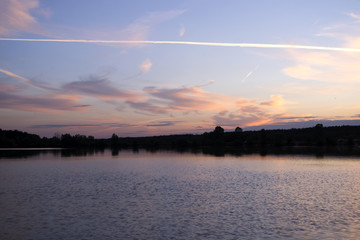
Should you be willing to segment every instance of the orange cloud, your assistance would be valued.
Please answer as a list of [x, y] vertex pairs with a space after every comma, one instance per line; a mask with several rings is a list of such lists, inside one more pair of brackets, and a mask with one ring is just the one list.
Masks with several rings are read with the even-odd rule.
[[[208, 125], [214, 125], [213, 120], [217, 125], [228, 126], [252, 126], [267, 123], [272, 123], [281, 116], [283, 116], [285, 111], [285, 105], [291, 103], [284, 100], [282, 95], [272, 95], [270, 101], [260, 101], [252, 99], [230, 97], [225, 95], [212, 93], [205, 91], [203, 87], [195, 86], [185, 87], [169, 89], [162, 89], [154, 87], [147, 87], [144, 90], [148, 97], [147, 101], [141, 102], [126, 102], [133, 108], [147, 114], [158, 114], [162, 115], [166, 114], [175, 117], [173, 114], [181, 113], [192, 114], [197, 114], [191, 117], [192, 121], [203, 118], [212, 120]], [[186, 118], [181, 115], [177, 119], [187, 122]]]
[[284, 104], [284, 100], [282, 95], [272, 95], [270, 96], [272, 100], [270, 101], [260, 103], [260, 105], [267, 106], [282, 106]]
[[[315, 49], [307, 51], [293, 49], [288, 51], [290, 58], [294, 63], [293, 65], [283, 69], [283, 73], [293, 78], [304, 80], [312, 80], [336, 83], [360, 83], [360, 54], [353, 52], [328, 52], [318, 51]], [[349, 16], [357, 20], [346, 24], [340, 24], [335, 27], [325, 28], [325, 32], [319, 35], [343, 41], [343, 48], [360, 49], [360, 36], [356, 35], [357, 30], [360, 26], [359, 15], [350, 12]], [[356, 34], [350, 35], [346, 35], [341, 31], [345, 29], [348, 32], [353, 32]]]
[[293, 59], [297, 65], [289, 67], [283, 69], [283, 73], [289, 76], [297, 79], [306, 80], [315, 80], [327, 82], [360, 83], [360, 68], [358, 67], [360, 64], [360, 54], [341, 53], [335, 54], [330, 57], [326, 58], [312, 58], [315, 53], [303, 53], [299, 52], [297, 53], [292, 53]]
[[237, 109], [218, 113], [217, 115], [213, 116], [213, 120], [214, 120], [216, 124], [224, 126], [231, 126], [233, 127], [238, 126], [245, 127], [261, 125], [266, 124], [271, 124], [279, 121], [279, 118], [285, 116], [286, 108], [285, 110], [285, 105], [293, 103], [285, 100], [282, 95], [270, 95], [271, 101], [259, 101], [251, 99], [246, 99], [242, 98], [237, 100], [236, 105]]
[[199, 112], [203, 111], [212, 112], [217, 112], [225, 110], [234, 105], [235, 99], [225, 95], [210, 93], [205, 91], [200, 87], [193, 86], [191, 87], [186, 87], [170, 89], [159, 89], [155, 87], [150, 87], [144, 88], [145, 93], [146, 93], [150, 96], [149, 103], [160, 105], [167, 108], [168, 111], [181, 112]]

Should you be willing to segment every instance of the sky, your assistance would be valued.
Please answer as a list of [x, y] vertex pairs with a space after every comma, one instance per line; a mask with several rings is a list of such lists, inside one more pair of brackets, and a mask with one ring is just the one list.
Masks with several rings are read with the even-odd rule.
[[244, 129], [312, 127], [319, 123], [329, 126], [336, 125], [360, 125], [360, 0], [292, 0], [234, 0], [218, 1], [204, 0], [164, 1], [72, 0], [53, 1], [31, 0], [0, 0], [0, 128], [4, 130], [20, 130], [48, 137], [63, 133], [90, 135], [100, 138], [108, 138], [114, 133], [121, 137], [178, 134], [188, 133], [195, 134], [211, 131], [218, 125], [231, 132], [238, 126]]

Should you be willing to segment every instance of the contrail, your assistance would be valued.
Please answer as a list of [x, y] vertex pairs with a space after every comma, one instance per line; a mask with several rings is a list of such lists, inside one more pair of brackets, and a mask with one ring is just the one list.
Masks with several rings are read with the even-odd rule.
[[267, 48], [290, 49], [297, 49], [318, 50], [329, 51], [352, 52], [360, 52], [360, 49], [356, 48], [327, 47], [321, 46], [302, 45], [280, 44], [270, 44], [248, 43], [231, 43], [209, 42], [204, 42], [182, 41], [150, 41], [115, 40], [91, 40], [69, 39], [29, 39], [7, 38], [0, 38], [0, 41], [14, 41], [37, 42], [55, 42], [78, 43], [90, 43], [125, 44], [163, 44], [186, 45], [213, 46], [226, 47], [231, 47], [254, 48]]
[[28, 85], [34, 86], [34, 84], [28, 79], [23, 77], [16, 74], [0, 68], [0, 72], [11, 77], [15, 78]]
[[32, 81], [26, 78], [11, 72], [0, 68], [0, 73], [2, 73], [18, 80], [23, 83], [35, 88], [42, 90], [55, 90], [57, 89], [46, 87], [44, 87], [35, 83]]
[[259, 66], [260, 65], [257, 65], [254, 70], [251, 71], [242, 79], [242, 83], [243, 82], [253, 74], [253, 72], [257, 70]]

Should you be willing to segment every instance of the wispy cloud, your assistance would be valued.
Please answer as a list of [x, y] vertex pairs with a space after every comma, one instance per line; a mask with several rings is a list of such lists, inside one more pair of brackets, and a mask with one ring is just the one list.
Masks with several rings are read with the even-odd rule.
[[148, 87], [143, 90], [148, 96], [147, 100], [143, 102], [127, 102], [132, 108], [151, 114], [161, 114], [159, 115], [170, 114], [171, 117], [182, 116], [177, 113], [186, 114], [194, 114], [198, 116], [206, 117], [210, 120], [212, 115], [212, 120], [217, 124], [224, 126], [252, 126], [267, 123], [271, 123], [280, 117], [285, 117], [285, 105], [291, 103], [283, 99], [283, 95], [272, 95], [270, 101], [262, 101], [251, 99], [231, 97], [225, 95], [208, 92], [203, 89], [206, 86], [197, 86], [173, 88], [164, 88]]
[[159, 121], [155, 122], [152, 122], [147, 124], [146, 126], [149, 127], [166, 127], [175, 125], [178, 121]]
[[37, 129], [46, 128], [64, 128], [81, 127], [79, 128], [86, 127], [105, 127], [109, 128], [120, 127], [127, 127], [134, 126], [129, 124], [111, 123], [97, 123], [95, 124], [47, 124], [31, 125], [30, 128], [39, 128]]
[[9, 71], [2, 69], [0, 69], [0, 72], [4, 74], [19, 80], [24, 83], [28, 85], [34, 86], [33, 85], [33, 83], [28, 79], [18, 75]]
[[[311, 51], [303, 51], [296, 49], [292, 49], [288, 51], [291, 60], [293, 60], [294, 64], [283, 69], [283, 73], [293, 78], [304, 80], [312, 80], [336, 83], [360, 83], [360, 55], [355, 52], [347, 52], [343, 51], [335, 52], [320, 52], [315, 49]], [[350, 18], [346, 23], [342, 23], [327, 27], [323, 31], [320, 35], [330, 38], [331, 40], [342, 41], [343, 48], [352, 49], [360, 49], [360, 36], [358, 30], [360, 26], [360, 15], [353, 13], [349, 13]]]
[[300, 128], [304, 128], [313, 127], [317, 124], [320, 123], [324, 125], [325, 126], [333, 126], [354, 125], [358, 125], [360, 124], [360, 120], [339, 120], [319, 119], [315, 119], [317, 120], [296, 121], [282, 122], [278, 122], [265, 125], [248, 127], [245, 129], [250, 130], [269, 129], [283, 129]]
[[92, 40], [70, 39], [31, 39], [9, 38], [0, 38], [0, 41], [13, 41], [36, 42], [52, 42], [75, 43], [93, 43], [116, 44], [159, 44], [182, 45], [192, 45], [203, 46], [226, 47], [230, 47], [253, 48], [292, 49], [318, 50], [323, 51], [353, 52], [360, 52], [360, 48], [333, 47], [322, 46], [302, 45], [280, 44], [270, 44], [248, 43], [231, 43], [209, 42], [204, 42], [182, 41], [161, 41], [139, 40]]
[[[146, 40], [151, 30], [157, 25], [161, 23], [177, 17], [183, 14], [186, 10], [171, 10], [168, 11], [151, 12], [144, 16], [135, 20], [135, 21], [123, 29], [111, 32], [105, 32], [101, 33], [101, 31], [96, 33], [93, 37], [103, 36], [107, 39], [113, 38], [115, 35], [117, 38], [129, 40], [130, 41], [123, 43], [130, 47], [137, 46], [141, 46], [144, 44], [136, 41]], [[113, 42], [97, 42], [102, 43], [118, 44], [119, 43]]]
[[57, 89], [49, 84], [36, 81], [34, 81], [24, 77], [11, 72], [0, 68], [0, 73], [2, 73], [23, 83], [28, 86], [33, 87], [37, 89], [44, 90], [57, 90]]
[[182, 37], [183, 37], [185, 33], [185, 28], [183, 24], [180, 25], [179, 36]]
[[359, 20], [360, 20], [360, 14], [357, 14], [353, 12], [351, 12], [347, 14], [354, 19]]
[[271, 101], [261, 102], [260, 105], [267, 106], [282, 106], [284, 103], [285, 102], [282, 95], [272, 95], [270, 96], [272, 100]]
[[285, 105], [292, 103], [283, 99], [283, 95], [270, 95], [271, 101], [261, 101], [253, 99], [238, 98], [236, 102], [236, 108], [221, 112], [213, 116], [214, 124], [225, 126], [233, 126], [231, 127], [239, 126], [246, 127], [250, 126], [254, 126], [273, 123], [277, 121], [282, 117], [293, 117], [285, 114], [286, 112]]
[[23, 31], [27, 32], [31, 30], [37, 22], [35, 18], [31, 15], [30, 11], [34, 9], [39, 7], [39, 0], [2, 0], [0, 3], [0, 35], [5, 35], [13, 33], [19, 31]]
[[111, 82], [105, 78], [93, 75], [86, 76], [88, 77], [83, 77], [80, 81], [76, 81], [65, 84], [63, 87], [64, 90], [70, 93], [74, 93], [82, 95], [91, 96], [105, 100], [109, 101], [116, 100], [133, 101], [138, 100], [140, 96], [133, 92], [126, 90], [122, 90], [112, 86]]
[[289, 117], [279, 117], [278, 120], [307, 120], [312, 119], [316, 119], [319, 117], [313, 116], [293, 116]]
[[141, 74], [145, 74], [145, 73], [149, 72], [152, 66], [152, 63], [150, 59], [149, 58], [145, 60], [141, 63], [140, 68], [140, 72]]
[[[38, 84], [38, 83], [16, 74], [5, 70], [0, 68], [0, 72], [8, 76], [13, 79], [18, 81], [14, 83], [12, 80], [10, 84], [0, 83], [0, 108], [5, 109], [10, 109], [27, 111], [50, 112], [52, 113], [56, 111], [82, 111], [86, 110], [91, 105], [78, 105], [78, 97], [61, 93], [54, 89], [49, 87], [42, 87], [42, 84]], [[18, 82], [25, 84], [20, 86], [17, 82]], [[40, 89], [41, 91], [34, 91], [34, 87], [36, 90]]]
[[56, 111], [82, 111], [86, 110], [86, 107], [79, 108], [75, 107], [78, 99], [73, 99], [65, 97], [50, 95], [43, 95], [39, 96], [19, 94], [15, 92], [0, 92], [0, 108], [5, 109], [21, 110], [26, 111], [45, 112], [52, 113]]
[[144, 88], [144, 91], [151, 96], [159, 100], [162, 104], [166, 105], [170, 112], [171, 111], [189, 112], [196, 111], [206, 111], [215, 112], [224, 110], [224, 107], [230, 102], [232, 98], [224, 95], [212, 93], [204, 91], [202, 87], [190, 86], [192, 87], [170, 88], [164, 88], [148, 87]]
[[164, 114], [168, 113], [170, 109], [169, 108], [165, 106], [161, 106], [154, 104], [150, 102], [134, 102], [128, 101], [127, 104], [128, 104], [133, 108], [138, 110], [143, 111], [146, 113], [155, 114]]
[[85, 108], [93, 106], [88, 104], [87, 104], [84, 104], [80, 105], [75, 105], [72, 107], [77, 108]]
[[[26, 32], [35, 33], [43, 36], [55, 38], [66, 38], [71, 37], [91, 39], [94, 38], [109, 39], [113, 38], [131, 41], [147, 40], [149, 34], [157, 25], [182, 15], [187, 10], [172, 10], [166, 11], [150, 12], [143, 16], [136, 19], [125, 27], [121, 29], [83, 29], [70, 26], [49, 24], [38, 21], [35, 16], [50, 18], [52, 14], [50, 10], [40, 7], [39, 0], [2, 0], [0, 3], [0, 36], [10, 35], [14, 33], [20, 34]], [[122, 45], [128, 47], [143, 46], [143, 43], [127, 42]], [[96, 43], [105, 44], [114, 44], [114, 42], [105, 42], [101, 41]]]
[[306, 80], [318, 80], [316, 81], [351, 83], [360, 82], [360, 68], [358, 67], [360, 63], [360, 55], [352, 53], [342, 53], [332, 54], [324, 52], [316, 52], [290, 51], [290, 56], [295, 63], [293, 66], [290, 66], [283, 69], [283, 73], [289, 76], [297, 79]]

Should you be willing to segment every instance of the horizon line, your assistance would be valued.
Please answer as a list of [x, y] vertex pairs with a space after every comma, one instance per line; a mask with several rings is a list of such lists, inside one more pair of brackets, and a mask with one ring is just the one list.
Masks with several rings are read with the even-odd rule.
[[97, 40], [75, 39], [46, 39], [12, 38], [0, 38], [0, 41], [12, 41], [35, 42], [55, 42], [78, 43], [95, 43], [130, 44], [162, 44], [185, 45], [212, 46], [225, 47], [231, 47], [254, 48], [268, 48], [291, 49], [297, 49], [316, 50], [329, 51], [352, 52], [360, 52], [360, 49], [356, 48], [327, 47], [322, 46], [304, 45], [282, 44], [243, 43], [211, 42], [182, 41], [168, 41], [146, 40]]

